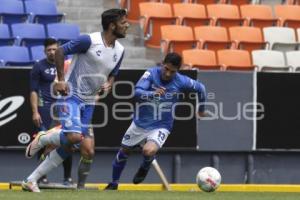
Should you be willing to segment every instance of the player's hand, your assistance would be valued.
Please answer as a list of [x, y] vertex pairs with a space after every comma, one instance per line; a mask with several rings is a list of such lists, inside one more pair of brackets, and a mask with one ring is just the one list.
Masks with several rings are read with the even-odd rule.
[[37, 111], [36, 113], [33, 113], [32, 119], [34, 124], [36, 127], [40, 127], [42, 123], [42, 120], [40, 115]]
[[61, 81], [54, 83], [54, 87], [53, 85], [54, 89], [53, 87], [55, 93], [58, 94], [60, 94], [64, 96], [68, 95], [69, 91], [69, 87], [67, 83], [63, 81]]
[[158, 87], [160, 88], [156, 88], [155, 93], [155, 94], [160, 96], [165, 94], [166, 90], [166, 88], [162, 87]]
[[112, 88], [112, 85], [113, 83], [109, 81], [105, 82], [101, 87], [101, 91], [106, 92], [110, 92]]
[[209, 113], [207, 112], [198, 112], [198, 117], [201, 118], [210, 117]]

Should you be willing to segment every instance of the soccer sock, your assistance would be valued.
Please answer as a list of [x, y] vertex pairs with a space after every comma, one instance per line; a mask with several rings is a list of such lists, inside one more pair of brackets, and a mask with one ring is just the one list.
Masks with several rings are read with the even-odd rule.
[[64, 179], [66, 179], [71, 178], [72, 162], [72, 157], [70, 154], [70, 156], [66, 158], [63, 162], [64, 174]]
[[78, 169], [78, 179], [77, 188], [84, 188], [84, 187], [86, 180], [87, 177], [90, 171], [91, 165], [93, 161], [92, 159], [86, 159], [82, 157], [81, 157]]
[[128, 157], [129, 156], [122, 151], [120, 149], [116, 156], [112, 164], [113, 169], [112, 176], [112, 182], [114, 183], [118, 183], [122, 172], [126, 164]]
[[36, 182], [44, 175], [45, 175], [53, 169], [60, 165], [63, 161], [63, 158], [58, 154], [57, 150], [54, 150], [50, 152], [50, 153], [46, 158], [32, 173], [27, 179], [28, 181], [32, 182]]
[[44, 146], [51, 144], [58, 146], [66, 144], [67, 140], [66, 136], [64, 135], [62, 131], [58, 132], [56, 132], [54, 133], [48, 134], [41, 136], [39, 140], [39, 144], [43, 145]]
[[150, 168], [151, 164], [155, 157], [156, 156], [145, 156], [144, 154], [143, 158], [144, 156], [143, 163], [142, 162], [141, 167], [147, 170]]

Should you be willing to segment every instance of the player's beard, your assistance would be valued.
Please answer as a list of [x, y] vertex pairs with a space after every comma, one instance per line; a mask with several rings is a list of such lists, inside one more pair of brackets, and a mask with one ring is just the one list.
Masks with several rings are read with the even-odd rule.
[[125, 34], [122, 34], [116, 29], [113, 30], [113, 35], [117, 37], [115, 38], [125, 38]]

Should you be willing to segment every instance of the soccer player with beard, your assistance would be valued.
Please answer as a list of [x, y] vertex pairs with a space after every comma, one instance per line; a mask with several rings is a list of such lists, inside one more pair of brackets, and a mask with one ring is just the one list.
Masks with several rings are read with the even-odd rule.
[[[116, 39], [126, 37], [126, 32], [129, 26], [126, 11], [122, 9], [110, 9], [103, 12], [101, 17], [102, 21], [103, 32], [97, 32], [86, 35], [82, 35], [58, 48], [55, 55], [55, 62], [57, 69], [58, 80], [54, 85], [54, 90], [63, 96], [59, 101], [59, 113], [62, 129], [61, 133], [48, 134], [41, 132], [28, 146], [26, 150], [26, 157], [30, 158], [46, 145], [51, 144], [55, 145], [59, 147], [51, 152], [45, 159], [22, 184], [22, 189], [34, 192], [40, 192], [36, 182], [40, 177], [46, 174], [59, 165], [70, 155], [72, 148], [80, 144], [81, 159], [78, 174], [78, 188], [84, 188], [85, 181], [90, 169], [94, 153], [94, 137], [91, 131], [90, 125], [94, 109], [96, 95], [101, 91], [110, 91], [116, 75], [117, 75], [124, 55], [124, 48]], [[64, 55], [74, 54], [71, 64], [65, 76], [64, 72]]]

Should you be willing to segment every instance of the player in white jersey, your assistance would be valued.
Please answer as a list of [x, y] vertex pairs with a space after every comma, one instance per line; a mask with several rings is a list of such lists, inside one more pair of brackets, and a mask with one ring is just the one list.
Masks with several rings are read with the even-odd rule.
[[[98, 32], [87, 35], [82, 35], [60, 47], [56, 52], [55, 57], [58, 80], [54, 86], [54, 90], [64, 96], [58, 102], [60, 119], [62, 126], [62, 131], [58, 134], [55, 132], [51, 134], [41, 133], [29, 144], [26, 150], [26, 157], [30, 158], [40, 149], [49, 144], [60, 146], [51, 152], [47, 157], [22, 184], [23, 189], [33, 192], [40, 192], [36, 182], [39, 178], [61, 164], [64, 159], [72, 152], [73, 148], [80, 144], [81, 159], [78, 172], [78, 188], [83, 188], [85, 181], [90, 169], [94, 152], [94, 140], [91, 130], [90, 124], [94, 109], [96, 95], [101, 91], [109, 92], [111, 88], [115, 77], [118, 73], [124, 54], [124, 47], [116, 40], [119, 38], [125, 38], [129, 24], [126, 18], [126, 11], [122, 9], [110, 9], [102, 12], [102, 22], [103, 32]], [[64, 72], [64, 56], [70, 54], [74, 54], [71, 64], [65, 76]]]

